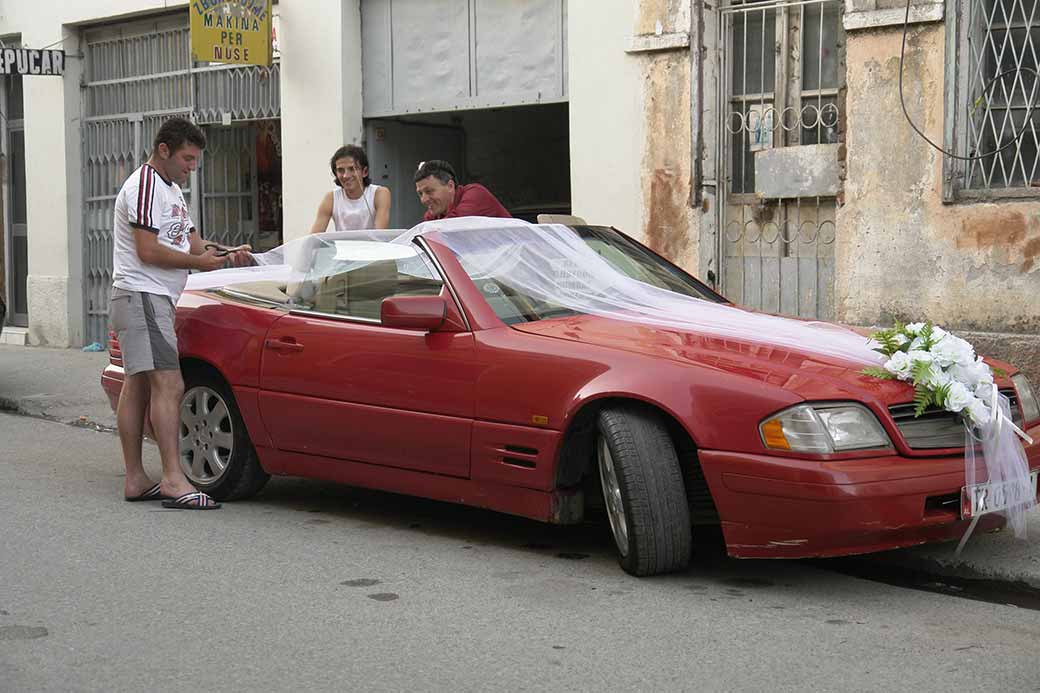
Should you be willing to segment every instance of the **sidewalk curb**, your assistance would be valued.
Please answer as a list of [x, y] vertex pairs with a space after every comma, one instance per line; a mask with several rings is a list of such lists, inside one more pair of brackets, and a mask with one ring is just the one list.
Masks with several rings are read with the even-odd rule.
[[1032, 575], [1020, 570], [1002, 570], [986, 567], [965, 559], [951, 555], [949, 557], [919, 556], [904, 554], [897, 557], [886, 554], [875, 554], [870, 557], [877, 565], [891, 565], [902, 570], [916, 570], [930, 575], [950, 577], [970, 581], [994, 581], [1013, 586], [1024, 591], [1040, 593], [1040, 576]]
[[118, 431], [116, 427], [94, 421], [86, 416], [82, 416], [77, 419], [69, 419], [49, 414], [46, 407], [33, 398], [22, 398], [16, 399], [0, 396], [0, 411], [31, 418], [36, 418], [74, 427], [85, 428], [99, 432], [116, 434]]

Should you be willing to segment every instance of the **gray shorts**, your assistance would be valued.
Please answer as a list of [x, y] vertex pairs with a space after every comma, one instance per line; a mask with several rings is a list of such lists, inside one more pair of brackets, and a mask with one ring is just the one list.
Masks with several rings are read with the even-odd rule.
[[124, 372], [128, 375], [155, 370], [180, 370], [177, 342], [174, 326], [174, 306], [170, 298], [166, 296], [113, 288], [110, 305], [110, 328], [115, 332], [121, 348]]

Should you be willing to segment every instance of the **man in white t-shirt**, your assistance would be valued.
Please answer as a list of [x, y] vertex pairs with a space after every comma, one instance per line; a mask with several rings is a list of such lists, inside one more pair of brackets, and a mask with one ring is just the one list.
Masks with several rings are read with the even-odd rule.
[[[182, 509], [213, 509], [221, 506], [192, 486], [179, 465], [178, 431], [180, 405], [184, 390], [174, 328], [174, 307], [184, 288], [189, 270], [215, 270], [230, 264], [250, 264], [250, 255], [244, 248], [231, 251], [203, 242], [191, 219], [180, 187], [196, 168], [207, 139], [199, 127], [184, 118], [170, 118], [159, 128], [149, 160], [129, 176], [116, 197], [113, 234], [114, 265], [110, 320], [121, 347], [125, 376], [117, 409], [117, 421], [126, 470], [124, 496], [128, 501], [162, 500], [164, 506]], [[142, 466], [142, 443], [146, 411], [157, 440], [162, 463], [162, 480], [154, 484]]]
[[325, 232], [331, 219], [334, 231], [385, 229], [389, 227], [391, 206], [391, 196], [389, 188], [371, 183], [368, 159], [364, 149], [356, 145], [345, 145], [336, 150], [330, 160], [330, 167], [336, 189], [325, 194], [320, 204], [311, 233]]

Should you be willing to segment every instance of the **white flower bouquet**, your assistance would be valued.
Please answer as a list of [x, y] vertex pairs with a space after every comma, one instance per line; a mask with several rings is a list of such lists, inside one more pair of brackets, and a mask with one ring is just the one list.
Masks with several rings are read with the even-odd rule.
[[992, 414], [989, 403], [993, 401], [994, 371], [976, 354], [971, 344], [928, 322], [918, 322], [874, 332], [870, 337], [870, 347], [887, 358], [882, 366], [864, 369], [864, 374], [883, 379], [896, 379], [911, 383], [914, 388], [915, 416], [919, 416], [931, 406], [961, 414], [977, 427], [990, 422]]

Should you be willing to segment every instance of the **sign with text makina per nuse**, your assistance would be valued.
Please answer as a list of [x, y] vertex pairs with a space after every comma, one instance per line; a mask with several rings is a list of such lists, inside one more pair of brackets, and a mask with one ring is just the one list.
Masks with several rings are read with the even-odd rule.
[[271, 0], [192, 0], [190, 6], [190, 29], [193, 61], [262, 65], [271, 65], [272, 47]]

